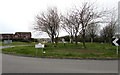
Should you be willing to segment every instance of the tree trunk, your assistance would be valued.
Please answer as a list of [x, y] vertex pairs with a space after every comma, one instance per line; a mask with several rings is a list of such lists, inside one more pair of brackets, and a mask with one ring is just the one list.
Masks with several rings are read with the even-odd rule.
[[51, 38], [53, 46], [54, 46], [54, 36], [52, 34], [52, 38]]
[[108, 40], [104, 39], [104, 43], [107, 43], [107, 41]]
[[56, 37], [55, 40], [55, 44], [58, 45], [58, 37]]
[[75, 44], [78, 45], [78, 39], [77, 41], [78, 38], [76, 34], [75, 37]]
[[82, 38], [83, 36], [82, 41], [83, 39], [83, 44], [84, 48], [86, 48], [85, 41], [85, 29], [83, 29], [83, 33]]
[[73, 43], [73, 36], [71, 36], [70, 39], [70, 43]]
[[91, 43], [93, 43], [93, 38], [91, 38]]

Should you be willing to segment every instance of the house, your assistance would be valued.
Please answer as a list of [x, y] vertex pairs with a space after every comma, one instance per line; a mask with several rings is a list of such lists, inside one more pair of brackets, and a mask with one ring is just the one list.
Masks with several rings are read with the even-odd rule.
[[31, 32], [16, 32], [14, 35], [14, 39], [30, 39], [31, 37]]
[[6, 33], [8, 34], [0, 34], [0, 39], [13, 39], [14, 38], [14, 34], [10, 33]]
[[6, 34], [0, 34], [0, 39], [30, 39], [31, 37], [31, 32], [15, 32], [15, 34], [10, 34], [12, 33]]

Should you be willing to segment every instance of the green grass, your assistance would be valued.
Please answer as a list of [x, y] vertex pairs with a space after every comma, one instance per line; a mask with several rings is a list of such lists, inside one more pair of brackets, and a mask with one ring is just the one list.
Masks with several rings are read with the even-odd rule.
[[[59, 43], [57, 47], [53, 47], [51, 43], [47, 43], [48, 46], [50, 46], [43, 49], [47, 52], [44, 54], [43, 55], [43, 56], [47, 56], [60, 57], [79, 57], [86, 58], [90, 57], [88, 58], [98, 57], [102, 58], [106, 57], [111, 58], [117, 58], [116, 49], [116, 47], [111, 45], [112, 44], [108, 44], [92, 43], [86, 43], [87, 48], [86, 49], [84, 48], [83, 47], [82, 43], [78, 44], [77, 46], [74, 44], [66, 43], [66, 46], [65, 46], [61, 43]], [[18, 54], [29, 55], [33, 56], [37, 55], [35, 53], [36, 51], [35, 46], [26, 46], [24, 47], [17, 47], [2, 49], [3, 52], [13, 53], [14, 54]], [[38, 49], [38, 56], [42, 56], [42, 49]]]
[[2, 42], [0, 42], [0, 46], [2, 46]]

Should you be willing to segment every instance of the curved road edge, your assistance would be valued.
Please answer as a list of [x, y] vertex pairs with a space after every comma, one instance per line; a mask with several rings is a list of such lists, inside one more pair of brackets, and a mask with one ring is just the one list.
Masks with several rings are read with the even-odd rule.
[[[6, 54], [18, 56], [28, 57], [39, 58], [43, 58], [56, 59], [70, 59], [83, 60], [118, 60], [118, 58], [103, 58], [101, 57], [97, 58], [99, 57], [95, 58], [88, 58], [74, 57], [61, 57], [47, 56], [33, 56], [20, 54], [16, 54], [4, 52], [1, 53]], [[13, 46], [0, 46], [0, 49], [13, 47], [22, 46], [32, 46], [30, 45], [15, 45]]]

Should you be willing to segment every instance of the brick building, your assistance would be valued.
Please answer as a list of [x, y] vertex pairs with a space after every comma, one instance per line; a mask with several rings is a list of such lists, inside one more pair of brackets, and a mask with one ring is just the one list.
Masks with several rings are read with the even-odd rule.
[[31, 32], [17, 32], [14, 34], [9, 34], [11, 33], [7, 34], [0, 34], [0, 39], [30, 39], [31, 37]]
[[13, 39], [14, 38], [14, 34], [8, 33], [6, 34], [0, 34], [0, 39]]
[[31, 37], [31, 32], [17, 32], [14, 34], [14, 38], [21, 39], [30, 39]]

